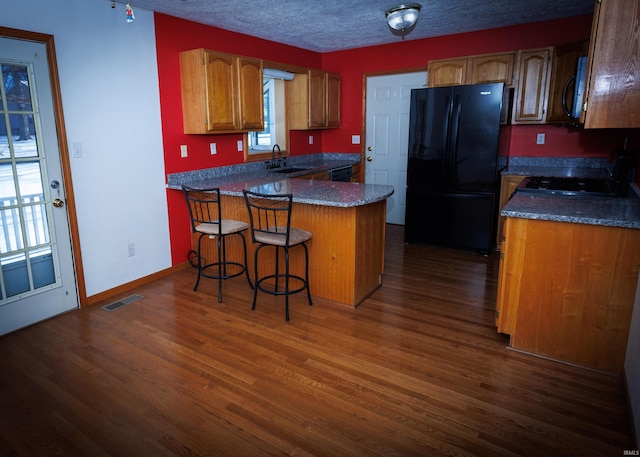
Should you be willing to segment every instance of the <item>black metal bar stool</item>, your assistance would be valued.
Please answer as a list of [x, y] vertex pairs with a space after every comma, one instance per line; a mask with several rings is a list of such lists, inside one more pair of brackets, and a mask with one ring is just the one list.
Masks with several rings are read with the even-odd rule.
[[[197, 261], [198, 276], [193, 290], [197, 290], [201, 276], [218, 280], [218, 302], [222, 302], [222, 281], [228, 279], [245, 274], [249, 285], [253, 288], [247, 269], [247, 255], [246, 240], [243, 232], [249, 228], [246, 222], [228, 219], [222, 219], [219, 188], [194, 188], [183, 185], [182, 190], [188, 205], [191, 221], [192, 233], [200, 233], [198, 238]], [[239, 236], [242, 240], [244, 263], [227, 260], [226, 245], [226, 238], [234, 235]], [[217, 239], [217, 261], [209, 263], [203, 258], [201, 248], [204, 236]]]
[[[242, 190], [249, 213], [250, 229], [253, 243], [258, 243], [254, 255], [255, 283], [252, 310], [255, 310], [258, 290], [269, 294], [285, 296], [285, 317], [289, 322], [289, 295], [301, 292], [306, 289], [309, 305], [313, 305], [309, 288], [308, 274], [309, 268], [309, 256], [306, 242], [312, 238], [312, 234], [305, 230], [291, 226], [292, 194], [265, 194]], [[269, 246], [275, 248], [275, 273], [259, 276], [258, 266], [259, 254], [263, 248]], [[305, 270], [304, 277], [290, 273], [289, 260], [289, 250], [296, 246], [302, 246], [305, 254]], [[280, 274], [279, 265], [279, 254], [280, 250], [284, 251], [285, 265], [285, 272]], [[291, 288], [291, 280], [295, 280], [297, 287]], [[284, 280], [284, 289], [279, 283]]]

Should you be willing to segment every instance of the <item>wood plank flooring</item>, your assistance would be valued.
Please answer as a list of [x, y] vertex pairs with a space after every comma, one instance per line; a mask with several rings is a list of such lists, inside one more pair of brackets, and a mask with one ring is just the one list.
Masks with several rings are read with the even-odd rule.
[[100, 307], [116, 299], [67, 314], [0, 338], [0, 456], [414, 456], [622, 456], [625, 449], [634, 449], [622, 381], [618, 378], [508, 350], [506, 337], [495, 332], [494, 317], [498, 256], [484, 257], [478, 254], [429, 246], [403, 245], [402, 227], [388, 226], [384, 285], [356, 309], [317, 298], [311, 308], [300, 295], [291, 300], [291, 322], [285, 323], [282, 298], [259, 295], [256, 311], [250, 311], [251, 291], [243, 277], [225, 282], [223, 304], [216, 302], [216, 281], [203, 280], [197, 293], [192, 291], [196, 270], [188, 269], [134, 291], [145, 298], [108, 313]]

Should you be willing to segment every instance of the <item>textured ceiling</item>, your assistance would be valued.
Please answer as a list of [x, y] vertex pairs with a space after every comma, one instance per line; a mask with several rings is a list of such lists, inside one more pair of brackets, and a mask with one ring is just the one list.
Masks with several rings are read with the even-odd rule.
[[[325, 52], [398, 42], [403, 39], [390, 32], [385, 19], [385, 11], [403, 2], [392, 0], [212, 0], [129, 0], [133, 10], [138, 7], [208, 25], [318, 52]], [[555, 19], [593, 13], [595, 0], [417, 0], [423, 5], [416, 28], [404, 39], [409, 40], [481, 30], [511, 25]]]

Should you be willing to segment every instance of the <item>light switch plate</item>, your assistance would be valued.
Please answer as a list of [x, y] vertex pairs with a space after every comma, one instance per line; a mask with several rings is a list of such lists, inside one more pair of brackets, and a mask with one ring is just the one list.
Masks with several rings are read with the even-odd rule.
[[217, 147], [216, 143], [210, 143], [210, 151], [211, 155], [213, 155], [217, 154]]
[[188, 156], [187, 145], [181, 145], [180, 148], [181, 158], [185, 158]]
[[545, 144], [545, 134], [543, 133], [539, 133], [538, 135], [537, 133], [536, 144], [540, 145]]
[[237, 146], [238, 152], [243, 152], [243, 142], [242, 140], [238, 140], [237, 142]]
[[360, 135], [352, 135], [352, 144], [360, 144]]
[[314, 140], [314, 139], [313, 135], [309, 135], [308, 140], [310, 145], [313, 144]]

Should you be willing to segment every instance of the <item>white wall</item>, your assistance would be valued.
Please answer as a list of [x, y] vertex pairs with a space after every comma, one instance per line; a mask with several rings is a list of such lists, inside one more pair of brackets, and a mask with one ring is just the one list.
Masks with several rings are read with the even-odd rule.
[[633, 418], [636, 438], [640, 441], [640, 338], [640, 275], [639, 275], [630, 329], [624, 368], [628, 392]]
[[[124, 5], [118, 2], [113, 10], [110, 0], [2, 0], [0, 26], [54, 35], [68, 143], [81, 143], [83, 158], [71, 158], [73, 186], [79, 223], [80, 239], [87, 293], [90, 296], [167, 268], [171, 266], [165, 179], [153, 13], [134, 7], [135, 19], [133, 23], [126, 23]], [[127, 245], [131, 241], [135, 246], [135, 256], [128, 257]]]

